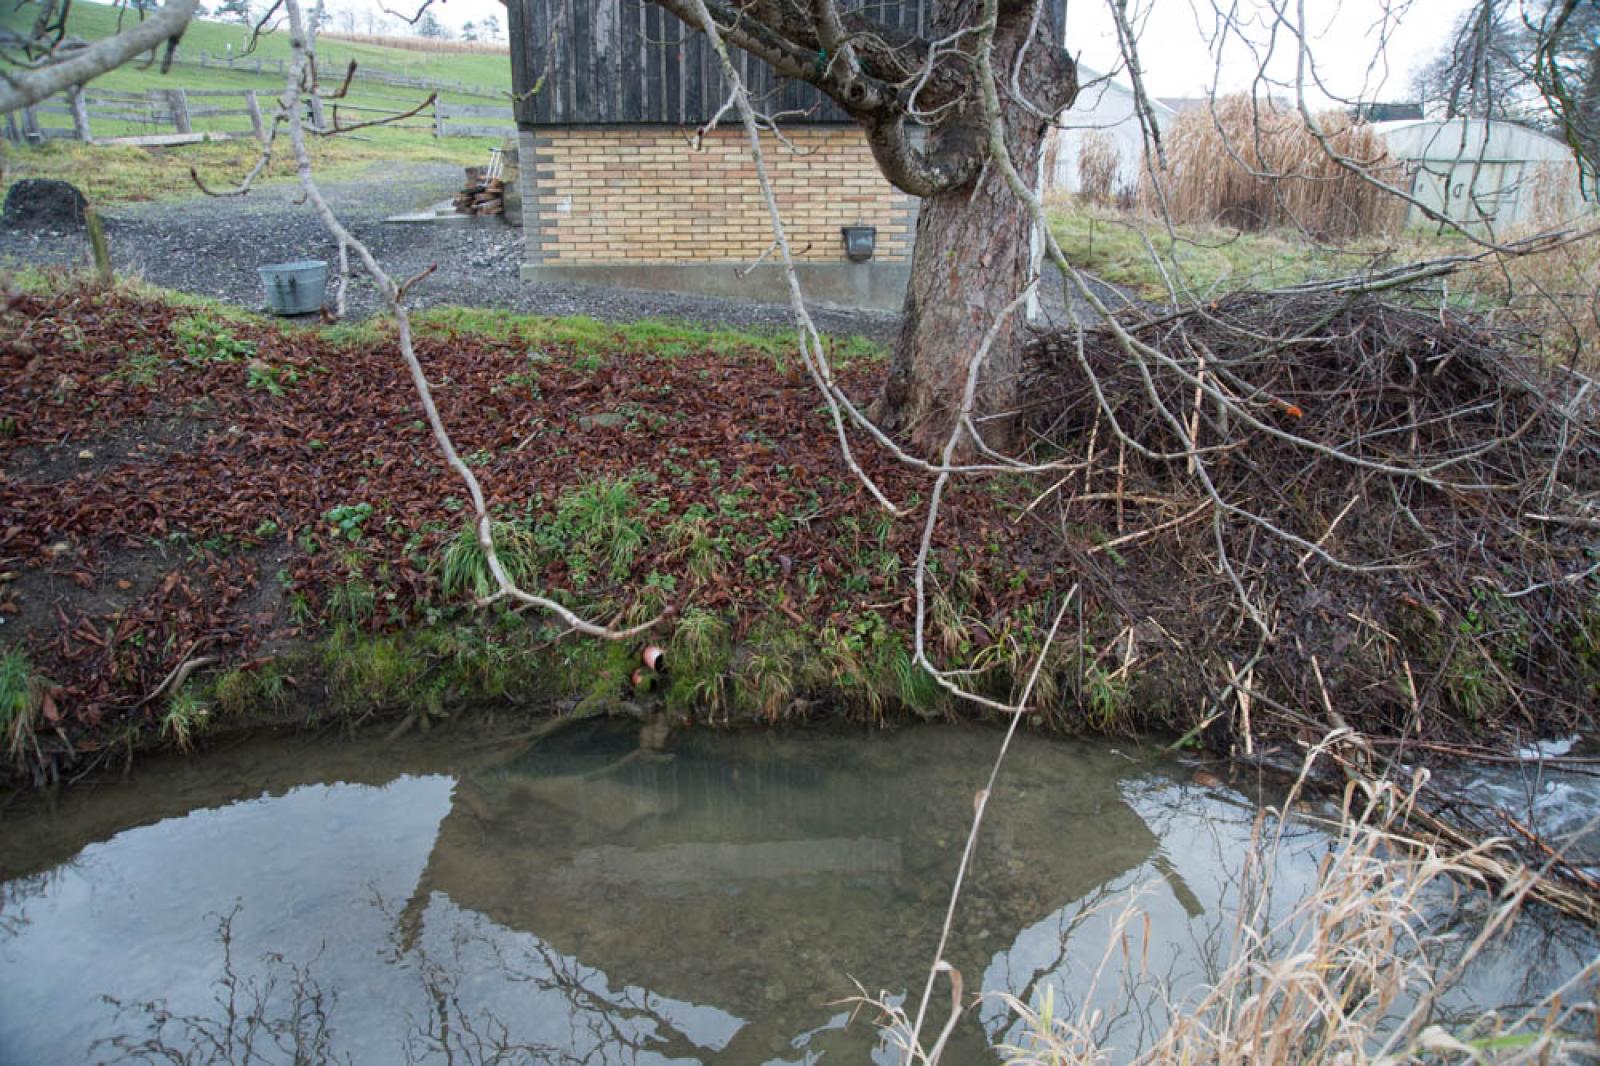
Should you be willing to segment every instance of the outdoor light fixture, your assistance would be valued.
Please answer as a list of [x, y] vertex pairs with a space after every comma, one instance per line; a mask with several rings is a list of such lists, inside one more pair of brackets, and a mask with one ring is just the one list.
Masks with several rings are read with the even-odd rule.
[[845, 245], [846, 254], [851, 261], [861, 262], [871, 259], [874, 253], [876, 230], [873, 226], [846, 226], [841, 229]]

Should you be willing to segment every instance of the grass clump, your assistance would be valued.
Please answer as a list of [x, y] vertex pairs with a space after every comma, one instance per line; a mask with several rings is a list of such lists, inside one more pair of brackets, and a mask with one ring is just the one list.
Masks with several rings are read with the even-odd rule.
[[282, 663], [275, 659], [257, 664], [249, 664], [224, 671], [211, 685], [210, 698], [220, 710], [230, 715], [239, 716], [261, 710], [281, 711], [288, 706], [289, 677]]
[[159, 733], [162, 738], [168, 740], [184, 753], [192, 751], [195, 739], [208, 726], [210, 719], [210, 704], [186, 683], [170, 696], [160, 719]]
[[418, 696], [427, 668], [426, 659], [416, 654], [403, 637], [395, 635], [371, 636], [349, 625], [338, 625], [323, 646], [323, 663], [336, 699], [347, 711], [411, 707]]
[[177, 319], [172, 326], [173, 340], [184, 354], [187, 361], [194, 365], [203, 365], [216, 362], [235, 363], [253, 358], [258, 351], [255, 342], [238, 338], [212, 315], [197, 313]]
[[567, 491], [558, 501], [555, 515], [535, 532], [534, 539], [546, 553], [565, 559], [574, 587], [584, 587], [598, 568], [613, 581], [625, 580], [648, 538], [646, 524], [637, 516], [638, 502], [631, 480], [627, 478], [595, 478]]
[[[488, 567], [486, 555], [478, 539], [475, 522], [468, 522], [441, 553], [437, 566], [443, 594], [448, 598], [467, 596], [476, 600], [485, 598], [498, 591], [498, 586]], [[493, 522], [491, 529], [497, 557], [503, 569], [513, 582], [520, 583], [538, 571], [538, 542], [533, 532], [523, 522]]]
[[11, 760], [20, 762], [32, 737], [49, 685], [35, 670], [25, 652], [19, 648], [7, 648], [0, 655], [0, 737]]

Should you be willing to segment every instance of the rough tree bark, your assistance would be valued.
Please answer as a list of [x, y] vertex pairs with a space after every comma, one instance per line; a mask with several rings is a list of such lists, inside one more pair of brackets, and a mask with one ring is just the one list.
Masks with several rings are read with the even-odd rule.
[[[889, 374], [871, 412], [881, 425], [907, 439], [912, 449], [932, 459], [944, 446], [959, 408], [971, 359], [999, 313], [1023, 291], [1031, 258], [1031, 230], [1025, 209], [987, 161], [989, 138], [971, 56], [985, 8], [978, 0], [933, 0], [927, 37], [911, 37], [878, 24], [860, 11], [842, 11], [835, 0], [741, 0], [735, 7], [709, 0], [706, 5], [727, 41], [770, 63], [780, 74], [809, 82], [825, 92], [862, 125], [881, 171], [897, 188], [922, 198], [903, 325], [893, 352]], [[995, 22], [993, 63], [1006, 143], [1019, 174], [1038, 174], [1050, 121], [1077, 96], [1076, 71], [1043, 0], [999, 0]], [[1009, 321], [993, 348], [980, 387], [975, 415], [986, 444], [1001, 450], [1010, 443], [1023, 322]], [[694, 15], [685, 0], [655, 0], [694, 28]], [[971, 441], [957, 453], [971, 455]]]
[[[985, 167], [971, 181], [922, 198], [902, 326], [892, 354], [890, 370], [872, 413], [882, 427], [906, 437], [915, 451], [933, 457], [948, 438], [965, 384], [969, 361], [1001, 311], [1022, 292], [1032, 257], [1032, 232], [1025, 209], [995, 170]], [[1039, 174], [1049, 127], [1047, 119], [1071, 104], [1077, 88], [1074, 66], [1064, 51], [1051, 45], [1048, 18], [1036, 24], [1033, 4], [1001, 4], [995, 34], [994, 70], [1017, 73], [1016, 84], [997, 87], [1007, 148], [1020, 175]], [[1027, 328], [1020, 315], [1006, 323], [986, 364], [974, 414], [986, 444], [1002, 451], [1012, 443], [1022, 334]], [[958, 151], [976, 151], [984, 138], [979, 102], [969, 90], [962, 113], [951, 118]], [[973, 23], [978, 14], [965, 3], [943, 3], [935, 9], [935, 37]], [[971, 446], [957, 450], [969, 456]]]

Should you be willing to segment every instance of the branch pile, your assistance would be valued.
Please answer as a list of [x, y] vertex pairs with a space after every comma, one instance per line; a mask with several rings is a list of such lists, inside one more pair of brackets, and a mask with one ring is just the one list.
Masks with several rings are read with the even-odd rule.
[[1085, 457], [1085, 473], [1064, 478], [1050, 498], [1059, 534], [1084, 565], [1133, 656], [1183, 667], [1147, 672], [1150, 699], [1209, 699], [1213, 727], [1246, 752], [1268, 736], [1304, 738], [1342, 724], [1392, 737], [1544, 734], [1592, 721], [1600, 674], [1600, 392], [1584, 377], [1546, 369], [1518, 354], [1518, 339], [1453, 310], [1322, 291], [1240, 295], [1124, 328], [1042, 336], [1031, 348], [1026, 423], [1041, 447]]

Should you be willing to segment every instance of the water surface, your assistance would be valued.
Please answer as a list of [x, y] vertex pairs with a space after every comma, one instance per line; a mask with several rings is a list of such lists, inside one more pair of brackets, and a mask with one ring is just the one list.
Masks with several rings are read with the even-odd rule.
[[[850, 998], [861, 991], [914, 1001], [931, 958], [973, 803], [1000, 740], [993, 731], [947, 727], [847, 734], [675, 734], [663, 752], [640, 749], [638, 732], [604, 727], [567, 732], [531, 748], [462, 730], [399, 742], [256, 741], [189, 761], [149, 762], [130, 783], [70, 793], [58, 806], [9, 812], [0, 826], [0, 1061], [23, 1063], [114, 1061], [134, 1048], [220, 1046], [236, 1062], [247, 1037], [268, 1061], [288, 1061], [297, 1042], [312, 1054], [360, 1062], [781, 1063], [895, 1061], [867, 1012], [852, 1022]], [[1204, 977], [1208, 948], [1226, 928], [1258, 809], [1237, 790], [1196, 784], [1189, 769], [1126, 746], [1039, 740], [1019, 736], [990, 810], [948, 954], [968, 986], [1032, 1001], [1047, 984], [1066, 997], [1081, 994], [1104, 949], [1119, 898], [1136, 890], [1153, 932], [1147, 970], [1182, 985]], [[1593, 944], [1564, 935], [1541, 942], [1539, 966], [1529, 969], [1527, 944], [1505, 946], [1468, 984], [1489, 1003], [1518, 1002], [1576, 966]], [[1015, 1023], [993, 997], [967, 1013], [947, 1063], [983, 1062]], [[1311, 884], [1328, 839], [1314, 828], [1294, 828], [1278, 865], [1278, 894], [1290, 901]], [[1110, 1018], [1114, 1046], [1130, 1054], [1151, 1018]]]

